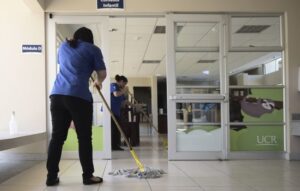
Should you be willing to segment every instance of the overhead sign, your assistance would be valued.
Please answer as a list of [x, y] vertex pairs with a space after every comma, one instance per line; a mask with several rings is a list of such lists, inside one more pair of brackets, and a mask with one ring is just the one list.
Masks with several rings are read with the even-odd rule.
[[101, 10], [108, 9], [124, 9], [124, 0], [97, 0], [97, 9], [103, 9]]
[[22, 45], [22, 53], [41, 53], [42, 51], [42, 45]]

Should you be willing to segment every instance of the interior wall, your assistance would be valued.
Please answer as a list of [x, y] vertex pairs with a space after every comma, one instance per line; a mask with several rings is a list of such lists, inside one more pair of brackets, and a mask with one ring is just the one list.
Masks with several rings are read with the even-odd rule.
[[145, 87], [143, 86], [151, 87], [151, 79], [149, 78], [142, 78], [128, 77], [128, 84], [129, 90], [132, 94], [133, 92], [133, 87]]
[[[0, 102], [1, 107], [0, 124], [0, 132], [8, 131], [10, 118], [12, 111], [16, 111], [16, 118], [19, 130], [20, 131], [32, 132], [37, 131], [46, 131], [46, 108], [45, 101], [46, 97], [45, 90], [45, 41], [44, 12], [33, 12], [30, 7], [26, 6], [22, 0], [1, 0], [0, 13], [0, 22], [1, 28], [0, 35], [1, 47], [0, 56], [2, 60], [1, 63], [2, 68], [0, 74], [1, 97]], [[32, 54], [23, 54], [21, 49], [23, 44], [37, 44], [42, 45], [42, 53]], [[46, 141], [34, 145], [27, 146], [18, 151], [26, 153], [29, 152], [46, 152]]]

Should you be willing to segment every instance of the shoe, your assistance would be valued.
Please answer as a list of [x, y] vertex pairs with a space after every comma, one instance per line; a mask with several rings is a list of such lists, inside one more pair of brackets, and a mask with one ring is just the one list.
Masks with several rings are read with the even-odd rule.
[[53, 179], [51, 179], [47, 178], [46, 183], [47, 186], [54, 186], [59, 184], [59, 178]]
[[93, 176], [90, 178], [83, 179], [83, 184], [86, 185], [98, 184], [103, 182], [103, 179], [101, 177]]

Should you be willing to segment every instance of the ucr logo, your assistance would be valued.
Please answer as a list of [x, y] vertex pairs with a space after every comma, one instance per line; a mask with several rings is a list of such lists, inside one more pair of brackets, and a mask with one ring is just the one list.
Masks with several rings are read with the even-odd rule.
[[276, 136], [270, 136], [266, 135], [268, 136], [257, 136], [257, 144], [262, 145], [277, 145], [277, 143], [278, 145], [277, 138]]

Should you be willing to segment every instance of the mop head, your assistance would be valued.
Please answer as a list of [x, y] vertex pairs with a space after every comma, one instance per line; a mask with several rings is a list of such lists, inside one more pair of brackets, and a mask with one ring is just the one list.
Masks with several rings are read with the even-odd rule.
[[138, 168], [136, 169], [125, 169], [115, 170], [109, 173], [109, 175], [116, 176], [121, 175], [119, 176], [124, 176], [130, 178], [148, 179], [161, 178], [163, 174], [167, 174], [166, 173], [164, 170], [160, 169], [156, 169], [148, 167], [143, 168], [145, 169], [144, 172], [141, 172]]

